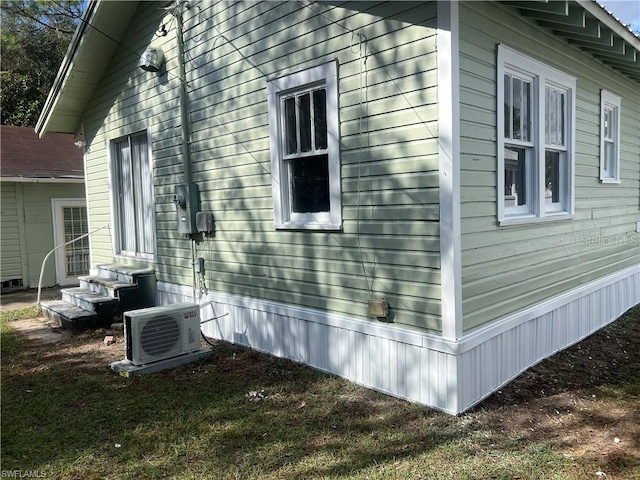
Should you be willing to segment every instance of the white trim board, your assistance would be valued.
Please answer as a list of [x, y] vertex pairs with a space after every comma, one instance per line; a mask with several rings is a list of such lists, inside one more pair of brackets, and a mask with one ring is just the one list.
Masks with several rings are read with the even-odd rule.
[[453, 342], [462, 337], [462, 291], [461, 268], [460, 160], [460, 110], [459, 51], [459, 6], [457, 1], [439, 1], [437, 8], [438, 27], [437, 34], [438, 111], [439, 176], [440, 234], [441, 270], [441, 309], [443, 336]]
[[[640, 268], [639, 264], [507, 317], [453, 342], [434, 335], [332, 314], [312, 309], [212, 291], [200, 301], [203, 324], [204, 333], [208, 336], [238, 344], [312, 366], [390, 395], [425, 404], [452, 414], [463, 412], [539, 361], [579, 341], [617, 318], [623, 312], [640, 302]], [[160, 305], [193, 300], [191, 287], [158, 283], [158, 301]]]
[[0, 178], [2, 182], [23, 183], [44, 183], [77, 184], [84, 184], [84, 177], [80, 178], [67, 178], [61, 177], [57, 178], [53, 177], [5, 177], [4, 176]]

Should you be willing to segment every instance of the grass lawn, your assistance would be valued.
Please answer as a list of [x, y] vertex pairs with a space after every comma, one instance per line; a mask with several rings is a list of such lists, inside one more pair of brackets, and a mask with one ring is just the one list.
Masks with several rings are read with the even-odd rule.
[[307, 367], [223, 343], [216, 343], [212, 356], [203, 361], [154, 375], [126, 378], [110, 372], [109, 363], [124, 358], [121, 336], [115, 345], [105, 346], [101, 339], [112, 330], [77, 333], [57, 345], [28, 342], [12, 330], [11, 319], [0, 318], [2, 348], [1, 455], [3, 477], [6, 471], [39, 472], [49, 478], [88, 480], [93, 479], [165, 478], [282, 479], [354, 478], [367, 479], [640, 479], [640, 307], [635, 308], [611, 325], [581, 343], [535, 366], [465, 415], [455, 417], [374, 392]]

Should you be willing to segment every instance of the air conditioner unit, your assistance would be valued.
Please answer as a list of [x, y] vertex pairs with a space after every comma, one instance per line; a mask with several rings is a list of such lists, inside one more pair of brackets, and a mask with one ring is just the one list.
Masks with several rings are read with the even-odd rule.
[[125, 312], [123, 316], [124, 321], [126, 348], [125, 358], [135, 365], [142, 365], [174, 357], [199, 350], [201, 348], [200, 341], [200, 322], [199, 305], [190, 303], [182, 303], [166, 306], [148, 308]]

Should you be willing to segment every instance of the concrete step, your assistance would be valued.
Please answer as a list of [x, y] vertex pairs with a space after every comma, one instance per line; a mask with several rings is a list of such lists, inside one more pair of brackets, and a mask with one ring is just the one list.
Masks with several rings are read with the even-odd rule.
[[105, 264], [97, 266], [98, 272], [98, 276], [112, 279], [113, 280], [117, 280], [123, 283], [137, 283], [137, 278], [143, 276], [154, 275], [155, 273], [153, 269], [131, 266], [115, 264]]
[[79, 287], [77, 288], [69, 288], [61, 290], [62, 300], [88, 311], [94, 311], [99, 315], [109, 314], [113, 316], [117, 308], [117, 304], [118, 302], [116, 298], [93, 291], [89, 289]]
[[130, 283], [124, 282], [120, 279], [101, 276], [87, 276], [79, 277], [80, 287], [102, 295], [115, 298], [118, 302], [117, 313], [135, 309], [151, 307], [156, 305], [156, 281], [154, 273], [148, 274], [146, 273], [136, 277], [136, 283]]
[[101, 319], [96, 312], [88, 311], [62, 300], [51, 300], [53, 301], [42, 302], [41, 307], [45, 317], [62, 327], [71, 330], [80, 330], [88, 328], [97, 328], [103, 326], [108, 326], [105, 324], [101, 324]]
[[42, 303], [43, 312], [49, 318], [61, 326], [74, 330], [110, 326], [123, 312], [133, 310], [156, 306], [156, 280], [154, 270], [123, 265], [100, 265], [98, 269], [99, 275], [79, 277], [80, 287], [61, 290], [62, 300]]
[[133, 290], [137, 288], [137, 285], [129, 282], [124, 282], [120, 280], [102, 276], [79, 276], [80, 288], [94, 292], [104, 296], [115, 298], [118, 298], [118, 290], [125, 289]]

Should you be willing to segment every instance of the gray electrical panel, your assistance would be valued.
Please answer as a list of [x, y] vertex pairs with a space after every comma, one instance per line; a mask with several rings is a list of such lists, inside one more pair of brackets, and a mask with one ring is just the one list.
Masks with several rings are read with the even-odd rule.
[[196, 233], [196, 214], [198, 210], [198, 191], [197, 184], [193, 183], [189, 184], [176, 185], [176, 192], [173, 200], [177, 210], [177, 229], [179, 233], [186, 234]]

